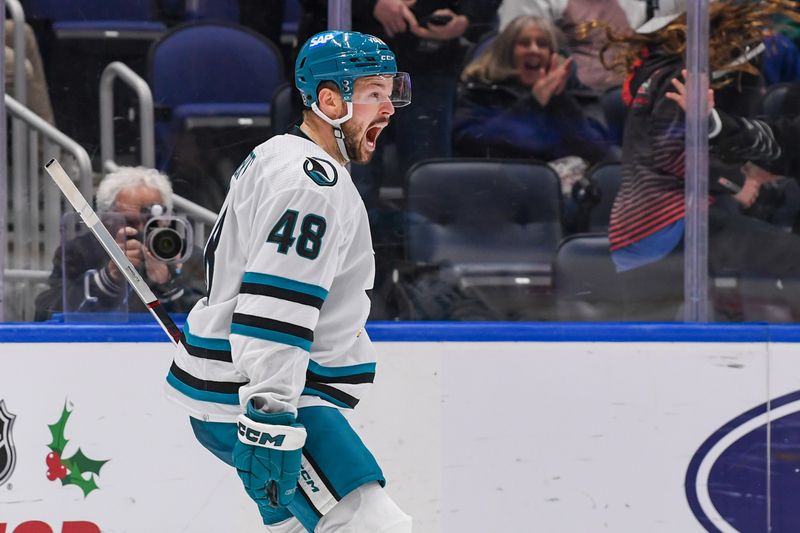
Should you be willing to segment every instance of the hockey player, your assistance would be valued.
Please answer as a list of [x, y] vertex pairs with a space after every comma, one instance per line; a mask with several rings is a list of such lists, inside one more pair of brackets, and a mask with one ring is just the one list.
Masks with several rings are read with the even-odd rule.
[[367, 213], [345, 165], [370, 161], [380, 134], [397, 107], [410, 103], [410, 81], [406, 73], [397, 72], [394, 53], [378, 38], [355, 32], [326, 31], [310, 38], [297, 55], [295, 81], [307, 108], [299, 126], [256, 147], [233, 174], [228, 194], [205, 248], [207, 296], [190, 311], [168, 380], [167, 394], [188, 410], [195, 435], [205, 447], [237, 471], [270, 532], [411, 532], [411, 521], [381, 488], [385, 482], [379, 465], [340, 411], [354, 408], [375, 377], [375, 353], [364, 327], [369, 311], [374, 264]]

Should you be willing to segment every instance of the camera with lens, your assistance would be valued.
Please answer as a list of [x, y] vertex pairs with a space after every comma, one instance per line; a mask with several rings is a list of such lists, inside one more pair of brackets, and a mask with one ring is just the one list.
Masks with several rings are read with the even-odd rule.
[[176, 263], [185, 261], [190, 256], [192, 249], [192, 228], [188, 221], [184, 218], [170, 215], [154, 216], [145, 222], [142, 233], [141, 240], [145, 246], [157, 260], [166, 263]]
[[165, 263], [179, 263], [184, 262], [191, 256], [193, 245], [193, 232], [191, 224], [185, 217], [172, 215], [164, 205], [158, 204], [142, 206], [138, 213], [110, 211], [100, 214], [101, 220], [111, 234], [119, 237], [123, 227], [134, 228], [139, 230], [134, 234], [122, 238], [142, 242], [156, 260]]

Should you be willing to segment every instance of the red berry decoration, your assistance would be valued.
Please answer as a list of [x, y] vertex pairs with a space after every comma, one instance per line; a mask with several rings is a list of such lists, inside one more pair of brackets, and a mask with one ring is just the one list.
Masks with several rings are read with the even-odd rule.
[[66, 477], [68, 473], [66, 466], [62, 464], [57, 464], [59, 465], [51, 467], [47, 470], [46, 475], [48, 480], [53, 481], [57, 479], [62, 479]]
[[61, 462], [59, 454], [55, 452], [52, 452], [47, 455], [46, 459], [46, 463], [51, 469], [56, 467], [61, 464]]

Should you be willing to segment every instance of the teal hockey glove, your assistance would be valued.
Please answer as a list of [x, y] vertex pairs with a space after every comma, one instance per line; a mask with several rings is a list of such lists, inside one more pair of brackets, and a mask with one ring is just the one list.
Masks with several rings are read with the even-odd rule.
[[257, 410], [248, 402], [246, 415], [240, 415], [238, 419], [238, 439], [233, 448], [233, 462], [248, 494], [260, 507], [265, 506], [276, 508], [287, 506], [294, 497], [301, 466], [302, 448], [306, 439], [306, 430], [301, 424], [297, 424], [294, 416], [288, 413], [267, 413]]

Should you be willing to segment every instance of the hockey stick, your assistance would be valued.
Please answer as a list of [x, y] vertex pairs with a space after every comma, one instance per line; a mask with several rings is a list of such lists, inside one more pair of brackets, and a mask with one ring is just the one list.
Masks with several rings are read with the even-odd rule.
[[173, 343], [177, 345], [180, 341], [181, 334], [179, 329], [164, 309], [160, 302], [143, 279], [101, 221], [95, 212], [56, 159], [52, 159], [43, 167], [51, 177], [111, 258], [142, 301]]

